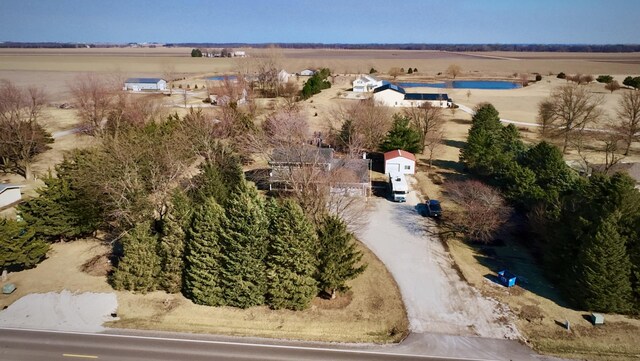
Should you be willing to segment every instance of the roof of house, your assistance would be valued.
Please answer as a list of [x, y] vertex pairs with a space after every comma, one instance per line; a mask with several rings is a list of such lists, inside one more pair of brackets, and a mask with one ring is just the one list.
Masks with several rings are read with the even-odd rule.
[[0, 184], [0, 194], [4, 192], [6, 190], [11, 189], [22, 188], [23, 186], [11, 184]]
[[370, 183], [370, 174], [369, 172], [371, 159], [349, 159], [345, 160], [341, 159], [332, 166], [335, 173], [335, 179], [337, 183]]
[[434, 101], [441, 100], [448, 101], [449, 99], [448, 94], [444, 93], [440, 94], [424, 93], [407, 93], [406, 92], [404, 100], [425, 100]]
[[384, 158], [385, 162], [391, 159], [393, 159], [398, 157], [402, 157], [408, 159], [409, 159], [415, 162], [417, 160], [416, 159], [415, 155], [409, 152], [402, 150], [397, 150], [389, 151], [385, 153], [384, 154]]
[[[638, 183], [640, 183], [640, 162], [631, 162], [629, 163], [618, 163], [612, 166], [608, 169], [607, 173], [612, 174], [620, 172], [626, 173]], [[601, 172], [605, 171], [605, 165], [593, 165], [594, 171]]]
[[307, 164], [318, 163], [332, 163], [334, 150], [330, 148], [319, 148], [310, 146], [310, 147], [303, 149], [302, 151], [298, 148], [291, 149], [285, 148], [278, 148], [273, 150], [271, 163], [290, 163], [299, 164], [303, 163]]
[[389, 89], [403, 94], [407, 94], [406, 93], [405, 89], [397, 85], [388, 83], [374, 89], [373, 92], [375, 93], [383, 91]]
[[127, 83], [148, 83], [155, 84], [164, 79], [160, 78], [129, 78], [124, 82]]
[[380, 79], [374, 76], [366, 74], [362, 74], [364, 75], [360, 75], [358, 79], [360, 79], [365, 82], [367, 82], [371, 81], [376, 82], [380, 81]]

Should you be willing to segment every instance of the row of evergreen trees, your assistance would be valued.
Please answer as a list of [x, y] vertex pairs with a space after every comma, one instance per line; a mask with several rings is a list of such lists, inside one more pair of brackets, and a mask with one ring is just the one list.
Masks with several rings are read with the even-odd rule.
[[213, 306], [225, 305], [243, 308], [266, 304], [272, 308], [298, 310], [305, 309], [319, 292], [326, 292], [333, 296], [337, 292], [348, 288], [346, 283], [364, 271], [365, 265], [360, 265], [361, 253], [356, 250], [353, 238], [342, 221], [334, 216], [326, 216], [321, 224], [316, 227], [305, 215], [299, 205], [290, 199], [265, 201], [256, 188], [245, 180], [238, 166], [207, 163], [195, 181], [196, 186], [188, 193], [176, 192], [173, 197], [173, 204], [161, 220], [152, 224], [139, 224], [128, 233], [122, 241], [122, 256], [111, 278], [114, 288], [143, 292], [161, 289], [171, 292], [182, 292], [195, 303]]
[[535, 237], [527, 244], [533, 252], [540, 255], [548, 276], [576, 306], [595, 311], [627, 313], [637, 313], [640, 308], [640, 192], [634, 189], [634, 181], [622, 173], [611, 176], [595, 175], [583, 179], [566, 165], [558, 148], [543, 141], [529, 148], [522, 142], [519, 132], [513, 125], [503, 126], [499, 120], [499, 114], [491, 104], [483, 104], [477, 108], [465, 147], [461, 152], [461, 160], [470, 172], [502, 190], [505, 195], [528, 220], [530, 230]]

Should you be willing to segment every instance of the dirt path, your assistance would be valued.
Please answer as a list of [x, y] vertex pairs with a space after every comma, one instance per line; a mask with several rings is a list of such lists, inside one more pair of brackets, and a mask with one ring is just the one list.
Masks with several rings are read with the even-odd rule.
[[515, 339], [519, 337], [519, 333], [509, 319], [509, 311], [495, 300], [484, 298], [477, 291], [462, 280], [454, 269], [452, 260], [440, 241], [426, 234], [424, 227], [426, 220], [416, 212], [415, 207], [418, 203], [418, 194], [413, 190], [409, 195], [407, 204], [399, 204], [378, 198], [374, 199], [376, 209], [371, 213], [369, 225], [359, 234], [361, 240], [383, 261], [398, 283], [407, 309], [411, 331], [421, 333], [428, 332], [457, 335]]

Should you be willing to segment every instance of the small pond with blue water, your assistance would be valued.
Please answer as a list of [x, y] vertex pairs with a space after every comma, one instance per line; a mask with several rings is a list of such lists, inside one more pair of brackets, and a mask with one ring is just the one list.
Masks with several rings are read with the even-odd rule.
[[499, 90], [520, 88], [522, 84], [508, 81], [498, 81], [476, 80], [454, 80], [454, 81], [431, 83], [417, 82], [402, 82], [397, 84], [408, 89], [410, 87], [424, 87], [443, 88], [466, 89], [486, 89]]

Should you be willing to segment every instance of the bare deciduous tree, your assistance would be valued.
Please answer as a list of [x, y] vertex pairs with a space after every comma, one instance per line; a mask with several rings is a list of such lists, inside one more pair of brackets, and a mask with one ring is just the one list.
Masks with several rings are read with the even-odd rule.
[[426, 143], [425, 150], [427, 151], [429, 159], [429, 167], [431, 167], [433, 162], [433, 158], [436, 151], [442, 147], [444, 138], [444, 133], [442, 129], [429, 132], [426, 137]]
[[117, 86], [107, 79], [106, 77], [97, 75], [93, 73], [87, 73], [76, 77], [74, 81], [68, 85], [71, 94], [73, 98], [75, 107], [80, 118], [91, 133], [95, 134], [101, 130], [103, 123], [111, 109], [115, 100], [114, 96], [117, 90]]
[[456, 64], [452, 64], [446, 69], [445, 73], [454, 79], [459, 75], [462, 73], [462, 69], [460, 65]]
[[625, 92], [619, 102], [618, 107], [617, 114], [620, 120], [620, 124], [615, 129], [622, 135], [625, 145], [624, 155], [628, 155], [631, 148], [632, 143], [640, 141], [640, 90], [631, 90]]
[[42, 109], [46, 101], [46, 95], [42, 89], [33, 87], [22, 89], [3, 79], [0, 83], [0, 169], [18, 173], [28, 180], [32, 178], [31, 164], [36, 156], [49, 148], [47, 144], [52, 142], [51, 136], [45, 131], [39, 123], [42, 113]]
[[429, 103], [425, 103], [417, 107], [408, 108], [404, 111], [405, 115], [411, 119], [411, 125], [417, 130], [420, 135], [420, 141], [422, 146], [423, 152], [429, 148], [431, 141], [441, 141], [442, 139], [441, 133], [445, 121], [443, 108], [433, 106]]
[[389, 76], [392, 76], [394, 80], [396, 79], [398, 75], [402, 74], [402, 72], [400, 68], [396, 67], [391, 67], [388, 72]]
[[612, 93], [615, 91], [620, 89], [621, 87], [619, 83], [615, 80], [612, 80], [612, 81], [608, 83], [604, 86], [606, 90], [608, 90]]
[[125, 92], [118, 92], [115, 98], [110, 111], [107, 116], [107, 120], [104, 127], [105, 132], [109, 135], [116, 138], [123, 127], [132, 126], [142, 126], [150, 122], [158, 120], [163, 120], [166, 116], [165, 108], [162, 107], [161, 100], [155, 95], [149, 95], [141, 97], [134, 96]]
[[553, 128], [554, 135], [562, 139], [563, 143], [563, 153], [566, 153], [567, 149], [573, 138], [581, 136], [586, 127], [596, 122], [603, 114], [600, 106], [603, 102], [603, 97], [592, 93], [586, 88], [571, 84], [561, 86], [553, 90], [549, 98], [540, 103], [538, 112], [539, 118], [549, 120], [548, 124]]
[[619, 134], [611, 132], [599, 132], [596, 137], [602, 144], [602, 151], [605, 155], [604, 162], [604, 169], [606, 173], [615, 165], [621, 161], [625, 157], [620, 153], [622, 138]]
[[350, 157], [358, 157], [364, 151], [373, 151], [377, 150], [379, 145], [385, 137], [392, 125], [392, 121], [390, 113], [386, 107], [380, 106], [371, 99], [367, 99], [357, 102], [353, 102], [335, 109], [330, 113], [331, 132], [334, 139], [333, 143], [339, 148], [343, 149], [349, 153]]
[[513, 210], [506, 203], [499, 191], [480, 182], [475, 180], [469, 180], [446, 183], [445, 188], [447, 193], [452, 201], [460, 207], [460, 211], [451, 216], [451, 221], [454, 231], [462, 232], [468, 240], [489, 243], [493, 240], [496, 234], [507, 222]]
[[255, 59], [255, 68], [257, 75], [257, 83], [264, 96], [278, 96], [278, 74], [282, 66], [282, 53], [280, 49], [274, 46], [267, 49], [265, 53]]
[[554, 107], [554, 103], [547, 99], [540, 102], [538, 106], [538, 111], [537, 120], [540, 125], [539, 129], [542, 139], [545, 140], [552, 138], [552, 126], [554, 114], [553, 115]]

